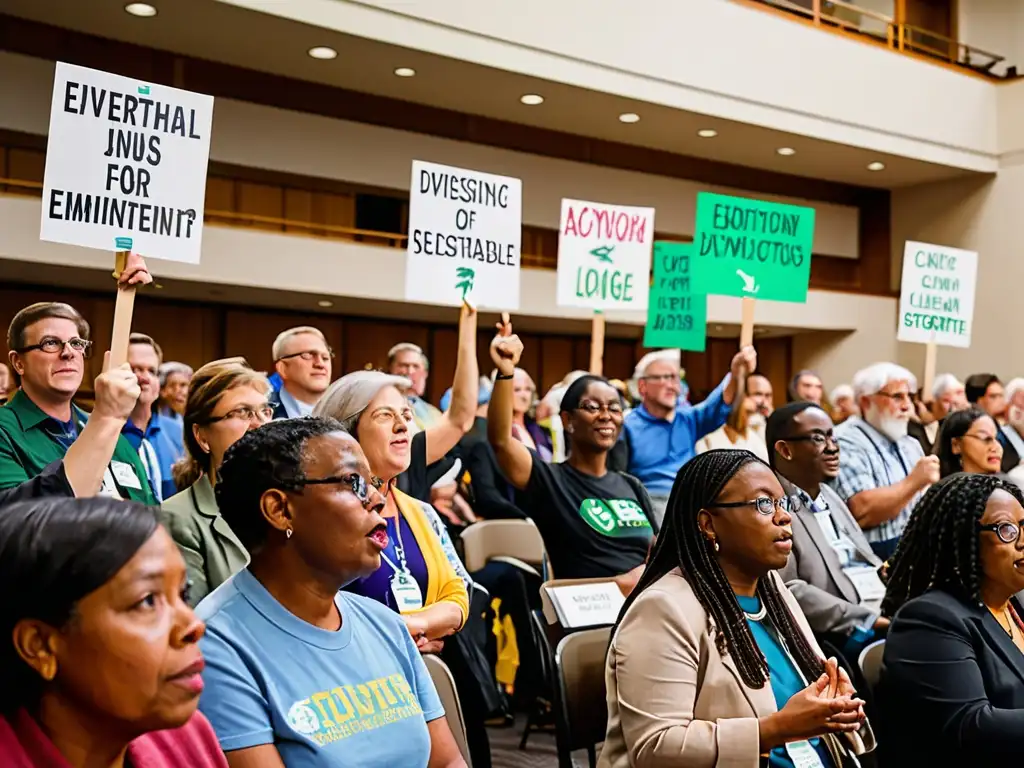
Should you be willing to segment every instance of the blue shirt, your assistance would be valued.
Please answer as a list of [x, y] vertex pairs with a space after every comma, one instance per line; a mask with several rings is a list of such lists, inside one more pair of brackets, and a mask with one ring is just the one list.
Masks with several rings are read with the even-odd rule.
[[[805, 688], [806, 684], [790, 657], [778, 642], [776, 631], [767, 631], [765, 624], [771, 622], [767, 616], [759, 621], [746, 619], [758, 648], [764, 656], [768, 666], [770, 682], [778, 710], [782, 710], [791, 697]], [[794, 768], [794, 764], [787, 753], [785, 747], [777, 747], [770, 752], [769, 763], [772, 768]], [[760, 610], [761, 604], [759, 597], [748, 597], [736, 595], [741, 608], [748, 614], [755, 614]], [[830, 754], [821, 739], [815, 738], [809, 741], [815, 747], [824, 766], [833, 766]]]
[[445, 714], [425, 665], [401, 617], [375, 601], [341, 592], [334, 598], [343, 619], [339, 631], [328, 631], [312, 625], [289, 613], [246, 568], [233, 576], [201, 602], [196, 612], [208, 625], [200, 645], [207, 662], [200, 708], [215, 729], [221, 748], [226, 752], [273, 743], [288, 768], [427, 768], [431, 746], [427, 723]]
[[[401, 559], [398, 553], [399, 545], [402, 548], [408, 570], [418, 585], [422, 596], [427, 595], [428, 570], [420, 549], [413, 533], [403, 516], [400, 514], [395, 517], [385, 518], [388, 530], [388, 545], [382, 554], [380, 568], [369, 576], [355, 581], [345, 587], [346, 591], [381, 602], [396, 612], [401, 612], [391, 590], [391, 581], [396, 573], [396, 568], [401, 568]], [[396, 524], [401, 527], [401, 546], [396, 533]]]
[[[122, 434], [142, 458], [153, 489], [159, 500], [168, 499], [178, 491], [172, 476], [172, 467], [184, 454], [181, 430], [175, 428], [173, 424], [167, 424], [167, 419], [154, 411], [144, 433], [129, 420], [122, 429]], [[147, 441], [156, 455], [159, 481], [147, 464], [147, 459], [142, 450], [143, 438]]]
[[313, 410], [314, 406], [300, 401], [290, 394], [283, 385], [278, 391], [278, 395], [280, 403], [283, 407], [288, 418], [301, 418], [311, 415]]
[[677, 408], [671, 421], [652, 416], [643, 405], [635, 409], [624, 419], [624, 431], [628, 439], [630, 450], [628, 472], [638, 478], [652, 495], [665, 496], [669, 495], [679, 469], [694, 456], [696, 441], [725, 424], [732, 407], [723, 401], [723, 392], [730, 378], [728, 374], [703, 402], [688, 408]]

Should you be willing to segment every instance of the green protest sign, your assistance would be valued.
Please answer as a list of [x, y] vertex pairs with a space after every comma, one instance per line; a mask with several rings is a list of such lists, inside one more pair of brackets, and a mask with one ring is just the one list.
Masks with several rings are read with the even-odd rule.
[[705, 351], [707, 299], [706, 295], [693, 290], [691, 270], [693, 245], [688, 243], [666, 242], [654, 242], [653, 280], [650, 287], [647, 322], [644, 334], [644, 346], [675, 348], [693, 351]]
[[701, 293], [802, 303], [806, 301], [810, 271], [815, 213], [813, 208], [698, 192], [694, 249], [694, 287]]

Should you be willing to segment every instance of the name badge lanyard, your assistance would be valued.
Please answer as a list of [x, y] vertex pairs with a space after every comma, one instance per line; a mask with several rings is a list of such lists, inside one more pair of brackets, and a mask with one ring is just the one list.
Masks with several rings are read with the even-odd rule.
[[396, 536], [395, 551], [399, 561], [399, 565], [390, 559], [385, 552], [381, 552], [381, 557], [393, 571], [390, 586], [398, 608], [400, 612], [422, 608], [423, 604], [422, 596], [419, 586], [408, 567], [402, 535], [400, 517], [394, 517]]

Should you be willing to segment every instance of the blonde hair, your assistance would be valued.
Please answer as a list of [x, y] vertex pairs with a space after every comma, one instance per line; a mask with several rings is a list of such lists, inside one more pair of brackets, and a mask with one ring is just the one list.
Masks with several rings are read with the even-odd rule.
[[288, 329], [280, 333], [276, 338], [272, 346], [272, 358], [275, 363], [281, 359], [283, 353], [283, 349], [287, 341], [296, 336], [306, 334], [316, 335], [319, 338], [327, 345], [326, 339], [323, 333], [317, 328], [310, 326], [300, 326]]
[[313, 410], [313, 416], [333, 418], [340, 422], [345, 430], [356, 437], [356, 425], [361, 415], [381, 390], [389, 386], [397, 388], [400, 392], [411, 388], [412, 382], [407, 378], [377, 371], [363, 371], [352, 372], [341, 377], [328, 387]]
[[186, 454], [172, 467], [172, 475], [178, 489], [183, 490], [197, 481], [202, 474], [210, 474], [210, 455], [202, 449], [195, 436], [193, 427], [206, 425], [221, 398], [227, 391], [242, 386], [249, 386], [264, 393], [269, 393], [270, 385], [265, 375], [252, 369], [244, 357], [235, 357], [208, 362], [196, 370], [189, 384], [188, 395], [183, 418], [183, 440]]

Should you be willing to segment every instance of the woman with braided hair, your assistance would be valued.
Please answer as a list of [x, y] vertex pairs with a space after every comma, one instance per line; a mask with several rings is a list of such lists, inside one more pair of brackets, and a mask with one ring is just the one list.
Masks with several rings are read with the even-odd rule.
[[907, 765], [913, 760], [923, 765], [995, 765], [998, 758], [1017, 760], [1024, 748], [1024, 611], [1019, 594], [1024, 587], [1024, 496], [1018, 487], [994, 474], [954, 474], [931, 487], [916, 507], [892, 561], [883, 612], [893, 617], [885, 648], [877, 699], [887, 728], [882, 741], [886, 764]]
[[713, 450], [695, 457], [682, 467], [674, 483], [663, 528], [645, 572], [625, 604], [613, 630], [606, 670], [609, 710], [607, 734], [598, 768], [750, 766], [836, 768], [855, 763], [850, 753], [863, 753], [875, 745], [861, 705], [846, 673], [832, 659], [825, 661], [797, 604], [775, 571], [786, 564], [791, 548], [789, 500], [771, 469], [749, 451]]

